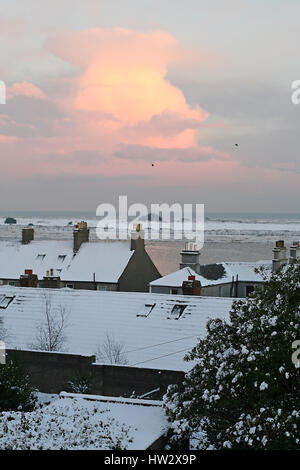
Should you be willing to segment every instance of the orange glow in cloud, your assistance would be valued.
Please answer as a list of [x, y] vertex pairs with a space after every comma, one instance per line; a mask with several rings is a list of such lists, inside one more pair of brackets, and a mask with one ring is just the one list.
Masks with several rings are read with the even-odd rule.
[[[184, 53], [174, 38], [169, 34], [161, 32], [153, 32], [145, 33], [117, 28], [112, 29], [95, 29], [74, 33], [58, 35], [49, 42], [50, 49], [57, 55], [82, 69], [82, 75], [78, 78], [76, 89], [70, 103], [75, 110], [92, 111], [101, 111], [114, 116], [114, 120], [109, 120], [103, 125], [117, 132], [116, 141], [120, 139], [122, 143], [137, 143], [155, 146], [174, 146], [185, 147], [196, 143], [195, 136], [197, 131], [195, 122], [199, 127], [209, 114], [198, 106], [192, 107], [187, 104], [183, 93], [166, 79], [168, 63], [184, 61]], [[138, 128], [134, 129], [141, 121], [145, 123], [155, 116], [159, 116], [165, 112], [187, 121], [187, 127], [172, 137], [152, 134], [144, 137]], [[130, 137], [119, 131], [125, 126], [131, 126]], [[188, 128], [190, 120], [194, 120], [192, 129]]]
[[[198, 143], [198, 134], [206, 123], [209, 114], [198, 105], [192, 106], [187, 103], [182, 91], [167, 80], [168, 66], [174, 64], [184, 67], [191, 59], [190, 51], [185, 51], [169, 33], [158, 31], [142, 32], [117, 28], [97, 29], [55, 34], [47, 41], [45, 50], [74, 66], [74, 73], [67, 78], [57, 78], [57, 86], [68, 84], [68, 93], [55, 93], [55, 98], [29, 82], [16, 83], [9, 88], [9, 99], [15, 99], [21, 95], [55, 105], [61, 114], [57, 121], [51, 121], [52, 136], [34, 134], [22, 142], [16, 141], [14, 151], [10, 150], [10, 161], [12, 169], [18, 167], [25, 175], [42, 174], [53, 175], [60, 172], [93, 175], [116, 176], [123, 175], [142, 176], [148, 173], [150, 161], [159, 161], [161, 166], [161, 175], [153, 174], [153, 184], [158, 184], [170, 174], [174, 180], [185, 178], [189, 181], [191, 173], [216, 177], [216, 173], [234, 170], [235, 166], [227, 154], [210, 147], [201, 147]], [[12, 145], [3, 139], [1, 145]], [[205, 60], [206, 66], [209, 60], [207, 55]], [[212, 61], [215, 66], [215, 56]]]

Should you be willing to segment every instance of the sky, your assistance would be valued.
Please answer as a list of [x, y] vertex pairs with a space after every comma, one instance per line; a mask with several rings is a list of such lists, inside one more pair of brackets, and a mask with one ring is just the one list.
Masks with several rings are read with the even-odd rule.
[[130, 203], [184, 203], [205, 204], [205, 210], [211, 212], [299, 212], [300, 162], [300, 105], [292, 104], [292, 82], [300, 79], [299, 52], [299, 30], [300, 4], [298, 0], [144, 0], [38, 0], [0, 2], [0, 79], [6, 84], [6, 104], [0, 104], [0, 210], [84, 210], [93, 212], [100, 203], [117, 203], [119, 195], [127, 195]]

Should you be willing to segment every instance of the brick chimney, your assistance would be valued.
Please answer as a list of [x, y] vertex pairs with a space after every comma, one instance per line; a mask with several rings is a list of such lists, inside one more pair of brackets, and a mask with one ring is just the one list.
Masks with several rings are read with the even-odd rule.
[[34, 240], [34, 229], [31, 227], [26, 227], [22, 229], [22, 244], [28, 244], [32, 241]]
[[191, 276], [193, 275], [189, 276], [187, 281], [183, 281], [182, 285], [182, 289], [183, 295], [187, 295], [200, 296], [201, 294], [201, 282], [195, 279], [195, 276]]
[[31, 287], [36, 288], [38, 285], [38, 277], [35, 273], [34, 275], [31, 269], [25, 269], [25, 270], [24, 274], [20, 276], [19, 283], [20, 281], [20, 287]]
[[89, 242], [89, 230], [87, 227], [87, 223], [83, 221], [81, 221], [75, 225], [75, 227], [73, 231], [73, 252], [76, 253], [78, 252], [80, 248], [82, 243], [87, 242]]
[[143, 229], [142, 231], [142, 225], [140, 224], [138, 224], [134, 226], [134, 228], [131, 233], [131, 245], [130, 250], [144, 250], [145, 248], [144, 240], [145, 234]]
[[188, 242], [186, 243], [185, 244], [185, 249], [181, 251], [181, 258], [180, 269], [182, 269], [186, 267], [188, 267], [192, 269], [198, 274], [200, 274], [200, 252], [196, 243]]
[[272, 271], [272, 272], [276, 272], [284, 265], [288, 263], [287, 252], [287, 250], [282, 239], [275, 242], [277, 243], [273, 249]]
[[54, 275], [54, 271], [55, 270], [51, 269], [46, 272], [46, 276], [43, 277], [42, 286], [44, 288], [61, 288], [61, 281], [60, 276], [56, 276]]

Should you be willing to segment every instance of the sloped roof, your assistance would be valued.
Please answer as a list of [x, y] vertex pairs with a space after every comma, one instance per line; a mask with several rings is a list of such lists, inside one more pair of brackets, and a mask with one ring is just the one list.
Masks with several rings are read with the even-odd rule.
[[259, 274], [255, 272], [255, 269], [264, 266], [271, 273], [272, 262], [268, 260], [264, 261], [252, 262], [228, 262], [222, 263], [225, 270], [225, 277], [218, 280], [217, 279], [216, 283], [220, 283], [220, 281], [225, 282], [231, 282], [234, 275], [235, 279], [238, 274], [238, 281], [251, 282], [264, 282], [263, 277]]
[[[210, 267], [211, 269], [207, 271], [209, 277], [204, 277], [205, 270], [202, 268], [202, 275], [199, 275], [189, 267], [186, 267], [156, 280], [152, 281], [149, 285], [154, 286], [182, 287], [182, 282], [188, 280], [188, 275], [194, 275], [196, 280], [200, 281], [202, 286], [206, 286], [230, 283], [232, 282], [232, 276], [236, 281], [236, 277], [238, 274], [238, 280], [246, 282], [265, 282], [261, 275], [255, 272], [255, 268], [262, 266], [266, 267], [271, 272], [271, 261], [260, 261], [258, 262], [225, 262], [213, 265], [206, 265], [202, 267]], [[216, 279], [212, 279], [213, 276], [209, 275], [213, 270], [213, 266], [219, 267], [220, 265], [223, 269], [216, 269], [214, 273], [224, 274]]]
[[188, 280], [188, 277], [192, 275], [196, 277], [194, 279], [202, 281], [203, 278], [190, 268], [186, 267], [181, 269], [170, 274], [153, 281], [148, 285], [153, 286], [158, 286], [181, 287], [183, 282]]
[[[70, 353], [94, 355], [98, 347], [102, 344], [108, 334], [123, 345], [129, 365], [144, 367], [177, 370], [188, 370], [193, 366], [183, 360], [184, 355], [196, 344], [199, 337], [205, 336], [207, 319], [212, 318], [228, 318], [233, 299], [227, 298], [202, 297], [126, 292], [104, 292], [83, 290], [61, 289], [20, 288], [3, 285], [0, 289], [0, 296], [15, 296], [6, 308], [0, 309], [0, 315], [9, 334], [8, 347], [26, 349], [30, 348], [35, 341], [37, 326], [44, 320], [46, 296], [50, 297], [51, 311], [58, 311], [61, 307], [65, 307], [68, 315], [68, 327], [65, 332], [67, 337], [65, 350]], [[172, 312], [175, 305], [186, 306], [181, 316], [180, 309]]]
[[47, 240], [43, 241], [33, 241], [25, 246], [19, 242], [5, 241], [0, 241], [0, 278], [7, 279], [18, 279], [25, 269], [32, 269], [34, 274], [37, 274], [39, 279], [43, 279], [47, 270], [53, 269], [55, 276], [60, 276], [62, 280], [75, 281], [93, 281], [93, 272], [97, 282], [117, 282], [134, 252], [130, 250], [130, 243], [125, 241], [123, 242], [118, 241], [114, 242], [91, 242], [82, 244], [78, 253], [74, 255], [72, 241], [65, 241]]
[[115, 242], [91, 242], [82, 244], [78, 253], [73, 259], [68, 268], [62, 272], [62, 280], [69, 280], [80, 281], [85, 280], [92, 281], [94, 272], [96, 282], [117, 282], [123, 272], [134, 252], [135, 251], [130, 251], [130, 243], [117, 241]]

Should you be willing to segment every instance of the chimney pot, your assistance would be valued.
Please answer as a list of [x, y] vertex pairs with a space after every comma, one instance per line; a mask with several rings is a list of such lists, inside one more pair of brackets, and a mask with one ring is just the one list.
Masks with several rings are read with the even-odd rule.
[[279, 248], [284, 248], [284, 240], [280, 240], [276, 241], [276, 247]]
[[142, 230], [142, 226], [141, 224], [137, 224], [133, 226], [135, 227], [134, 228], [131, 233], [131, 244], [130, 248], [131, 252], [133, 250], [141, 249], [144, 250], [145, 246], [144, 242], [144, 238], [145, 234], [144, 235], [144, 230]]

